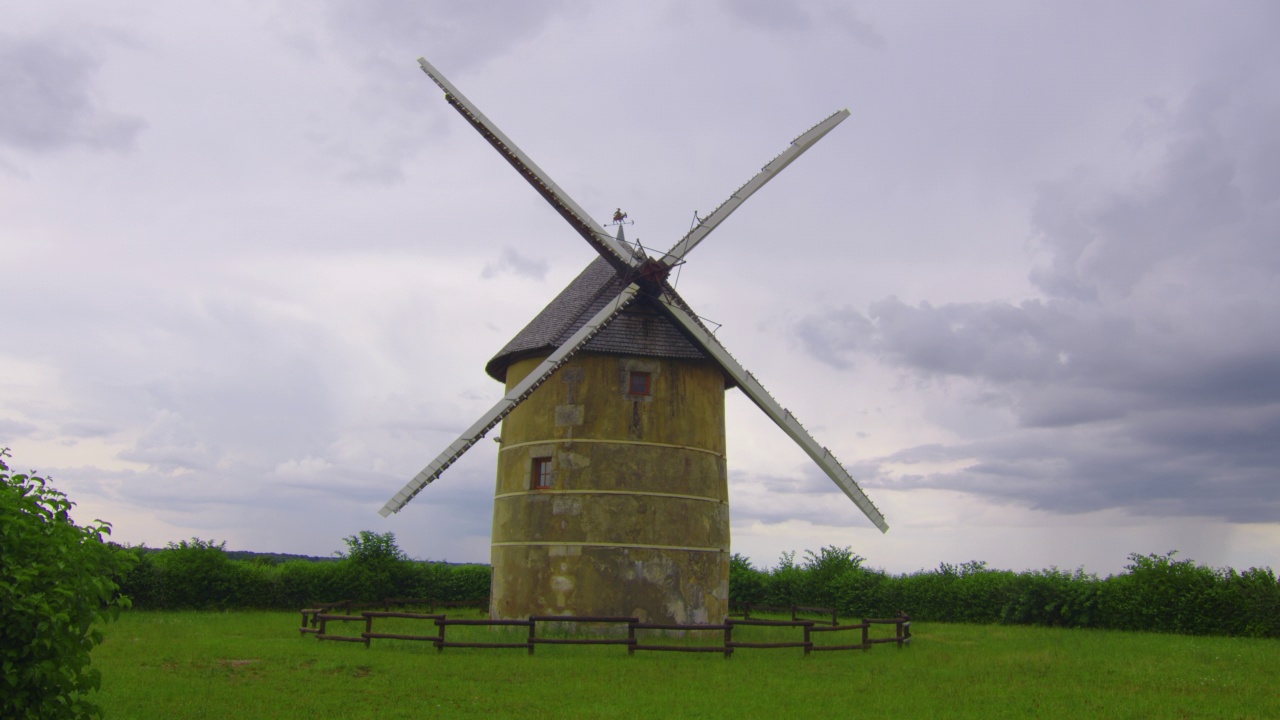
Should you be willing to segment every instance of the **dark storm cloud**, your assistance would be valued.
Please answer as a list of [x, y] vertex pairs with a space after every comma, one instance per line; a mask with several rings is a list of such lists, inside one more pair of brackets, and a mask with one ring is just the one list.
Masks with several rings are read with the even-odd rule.
[[0, 140], [0, 144], [36, 153], [48, 153], [79, 145], [108, 150], [124, 150], [132, 147], [145, 124], [140, 118], [114, 113], [99, 107], [95, 100], [93, 82], [98, 63], [84, 50], [57, 36], [21, 37], [0, 33]]
[[1268, 521], [1280, 514], [1280, 342], [1280, 212], [1280, 111], [1260, 79], [1249, 77], [1229, 89], [1221, 84], [1197, 87], [1163, 123], [1164, 145], [1151, 171], [1125, 185], [1101, 182], [1085, 172], [1041, 187], [1032, 215], [1037, 250], [1045, 259], [1030, 276], [1044, 298], [1020, 302], [908, 304], [892, 297], [872, 304], [865, 314], [851, 308], [807, 317], [795, 327], [800, 340], [813, 355], [837, 367], [850, 367], [860, 354], [934, 382], [968, 381], [980, 388], [984, 403], [1004, 406], [1019, 422], [1009, 434], [997, 439], [911, 449], [881, 460], [903, 468], [922, 461], [958, 463], [962, 470], [901, 475], [898, 486], [949, 488], [1063, 513], [1122, 508], [1139, 514], [1217, 516], [1240, 522]]

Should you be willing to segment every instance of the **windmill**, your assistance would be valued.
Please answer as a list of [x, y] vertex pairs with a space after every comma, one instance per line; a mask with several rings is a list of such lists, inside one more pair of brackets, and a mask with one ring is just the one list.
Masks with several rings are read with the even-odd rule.
[[848, 116], [847, 109], [833, 114], [804, 133], [660, 257], [626, 241], [621, 220], [615, 235], [605, 230], [424, 58], [418, 59], [423, 71], [445, 92], [445, 98], [600, 255], [486, 365], [486, 372], [506, 385], [506, 394], [379, 510], [384, 517], [398, 511], [500, 422], [502, 426], [493, 526], [491, 615], [502, 619], [538, 615], [636, 615], [653, 622], [719, 623], [728, 611], [729, 523], [724, 423], [724, 391], [736, 386], [793, 439], [882, 532], [889, 528], [883, 516], [836, 459], [721, 344], [667, 281], [668, 272], [757, 190]]

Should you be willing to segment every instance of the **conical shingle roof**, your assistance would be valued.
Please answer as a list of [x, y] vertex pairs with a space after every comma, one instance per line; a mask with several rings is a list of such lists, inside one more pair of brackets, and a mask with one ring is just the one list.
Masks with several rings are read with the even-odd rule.
[[[525, 357], [550, 354], [625, 288], [625, 282], [604, 258], [600, 257], [593, 261], [486, 365], [486, 372], [495, 379], [505, 383], [507, 367], [512, 363]], [[670, 358], [705, 359], [705, 355], [641, 294], [631, 306], [588, 342], [583, 350], [595, 352]]]

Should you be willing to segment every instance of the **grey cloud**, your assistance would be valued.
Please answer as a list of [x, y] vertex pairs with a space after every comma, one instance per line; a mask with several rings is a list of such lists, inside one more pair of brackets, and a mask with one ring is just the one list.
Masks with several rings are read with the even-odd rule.
[[102, 150], [125, 150], [131, 148], [145, 125], [141, 118], [106, 111], [95, 103], [93, 81], [97, 65], [87, 51], [55, 36], [27, 37], [0, 35], [0, 105], [4, 110], [0, 115], [0, 144], [36, 153], [53, 152], [80, 145]]
[[508, 273], [527, 278], [540, 281], [544, 279], [549, 268], [548, 262], [544, 260], [536, 260], [525, 257], [510, 247], [504, 247], [498, 260], [487, 263], [482, 270], [481, 277], [485, 279], [490, 279], [502, 274]]
[[866, 317], [857, 311], [846, 309], [842, 311], [818, 316], [808, 316], [797, 322], [794, 330], [803, 347], [819, 359], [835, 367], [842, 369], [852, 367], [854, 356], [859, 352], [872, 349], [876, 326]]
[[179, 413], [161, 409], [154, 421], [130, 449], [121, 452], [120, 457], [128, 461], [144, 463], [159, 471], [167, 473], [178, 471], [213, 469], [218, 460], [218, 451], [200, 440], [198, 435]]
[[359, 3], [327, 2], [318, 14], [308, 5], [304, 16], [278, 20], [276, 30], [290, 48], [305, 56], [337, 57], [354, 71], [355, 84], [344, 90], [350, 95], [345, 108], [363, 128], [357, 135], [330, 121], [319, 121], [307, 136], [344, 167], [340, 178], [353, 184], [388, 185], [405, 181], [404, 164], [416, 157], [431, 135], [447, 133], [453, 125], [442, 120], [454, 111], [436, 97], [429, 80], [417, 69], [414, 58], [425, 55], [453, 79], [461, 81], [464, 72], [511, 51], [514, 47], [537, 38], [542, 28], [563, 10], [560, 2], [496, 2], [462, 3], [441, 1], [377, 0]]
[[1275, 280], [1280, 274], [1280, 203], [1276, 203], [1280, 166], [1261, 167], [1256, 151], [1280, 146], [1275, 105], [1244, 90], [1204, 86], [1193, 91], [1168, 123], [1165, 149], [1151, 172], [1126, 188], [1107, 187], [1083, 173], [1042, 186], [1032, 216], [1046, 260], [1031, 277], [1046, 297], [1020, 302], [909, 304], [890, 298], [871, 304], [865, 314], [850, 308], [805, 317], [794, 331], [810, 354], [840, 368], [865, 355], [928, 380], [964, 379], [1010, 408], [1019, 424], [999, 440], [920, 448], [880, 460], [885, 463], [908, 463], [929, 455], [967, 463], [963, 470], [894, 476], [886, 467], [871, 468], [885, 483], [961, 490], [1062, 513], [1121, 507], [1135, 513], [1211, 516], [1242, 522], [1273, 520], [1280, 511], [1276, 469], [1280, 462], [1280, 312]]
[[1202, 412], [1194, 409], [1154, 412], [1116, 422], [1098, 422], [1069, 429], [1029, 429], [1001, 438], [929, 448], [922, 458], [913, 448], [882, 459], [883, 463], [956, 461], [969, 463], [958, 471], [892, 475], [886, 467], [867, 470], [876, 481], [902, 488], [923, 487], [957, 490], [1052, 512], [1072, 513], [1121, 508], [1133, 514], [1218, 517], [1237, 522], [1271, 522], [1280, 511], [1275, 472], [1280, 455], [1272, 440], [1280, 430], [1280, 408], [1236, 410], [1214, 413], [1209, 423]]
[[[462, 71], [509, 52], [515, 45], [535, 39], [542, 28], [564, 9], [564, 2], [505, 2], [459, 3], [443, 1], [417, 2], [410, 0], [377, 0], [361, 3], [332, 2], [328, 5], [331, 30], [337, 37], [349, 40], [360, 61], [383, 70], [403, 67], [406, 60], [425, 54], [432, 62], [445, 64], [454, 71]], [[422, 79], [413, 73], [404, 73], [414, 83]], [[415, 54], [406, 57], [400, 53], [416, 47]]]
[[109, 436], [119, 428], [110, 423], [94, 420], [80, 420], [62, 424], [58, 431], [61, 435], [78, 438], [96, 438]]
[[837, 29], [862, 46], [872, 48], [879, 48], [885, 45], [884, 38], [874, 25], [861, 18], [855, 4], [842, 0], [809, 0], [802, 2], [779, 3], [768, 0], [723, 0], [723, 4], [730, 16], [746, 24], [772, 32], [793, 32], [805, 30], [818, 26], [826, 26]]
[[1280, 245], [1274, 241], [1276, 214], [1271, 205], [1280, 195], [1280, 165], [1257, 162], [1259, 157], [1273, 157], [1280, 152], [1280, 109], [1267, 102], [1233, 96], [1214, 86], [1201, 86], [1191, 94], [1172, 123], [1168, 144], [1154, 180], [1123, 192], [1095, 191], [1084, 176], [1044, 186], [1032, 215], [1039, 232], [1037, 241], [1053, 258], [1051, 263], [1034, 271], [1031, 279], [1050, 297], [1121, 299], [1139, 291], [1139, 282], [1160, 282], [1163, 272], [1183, 272], [1181, 265], [1194, 264], [1200, 273], [1222, 273], [1243, 262], [1280, 268]]
[[38, 429], [37, 425], [22, 421], [0, 418], [0, 447], [6, 446], [12, 443], [17, 439], [29, 436], [35, 433]]
[[[752, 521], [774, 524], [795, 520], [806, 521], [819, 525], [845, 526], [867, 522], [863, 514], [815, 464], [806, 462], [794, 475], [779, 476], [742, 472], [732, 472], [729, 479], [732, 504], [733, 522]], [[859, 486], [873, 495], [872, 490], [886, 485], [881, 476], [881, 466], [879, 461], [846, 463], [845, 467], [856, 480]]]

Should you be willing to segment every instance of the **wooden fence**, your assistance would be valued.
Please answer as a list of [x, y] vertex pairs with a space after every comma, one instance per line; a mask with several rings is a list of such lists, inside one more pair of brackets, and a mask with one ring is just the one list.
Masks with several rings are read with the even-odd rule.
[[790, 613], [792, 621], [797, 621], [801, 619], [798, 615], [803, 614], [831, 615], [831, 625], [838, 625], [837, 611], [832, 608], [809, 607], [796, 605], [784, 606], [755, 605], [751, 603], [730, 603], [730, 617], [741, 614], [744, 619], [749, 619], [753, 611], [759, 613]]
[[[835, 610], [824, 608], [745, 606], [743, 619], [729, 617], [721, 624], [644, 623], [633, 617], [609, 616], [531, 616], [526, 620], [450, 619], [445, 614], [392, 611], [391, 607], [456, 607], [463, 605], [482, 607], [488, 603], [437, 603], [427, 599], [392, 598], [380, 603], [332, 603], [302, 610], [301, 634], [315, 634], [316, 639], [363, 643], [367, 648], [373, 639], [385, 639], [432, 642], [439, 652], [448, 647], [526, 649], [531, 656], [538, 644], [583, 645], [625, 645], [630, 655], [638, 651], [710, 652], [721, 653], [727, 660], [737, 649], [770, 649], [801, 648], [806, 656], [812, 651], [869, 650], [874, 644], [895, 643], [899, 649], [911, 641], [911, 619], [905, 614], [886, 619], [864, 618], [859, 623], [840, 625]], [[483, 642], [446, 640], [447, 629], [452, 626], [527, 627], [527, 638], [523, 641]], [[802, 629], [803, 639], [783, 642], [744, 642], [733, 638], [734, 628], [747, 626], [792, 627]], [[427, 634], [375, 632], [374, 622], [385, 619], [431, 621], [435, 633]], [[708, 632], [718, 633], [723, 640], [717, 644], [661, 643], [651, 632], [676, 633], [684, 641]], [[860, 630], [859, 643], [814, 644], [814, 633], [852, 632]], [[329, 623], [364, 622], [364, 631], [357, 636], [329, 633]], [[791, 612], [791, 621], [749, 617], [751, 612]], [[894, 625], [894, 635], [889, 637], [871, 637], [870, 632], [873, 625]], [[798, 613], [831, 614], [831, 624], [796, 617]], [[574, 627], [580, 634], [568, 637], [547, 637], [546, 631], [562, 630], [568, 627]], [[540, 624], [545, 634], [538, 635]], [[626, 638], [620, 635], [625, 626]]]

